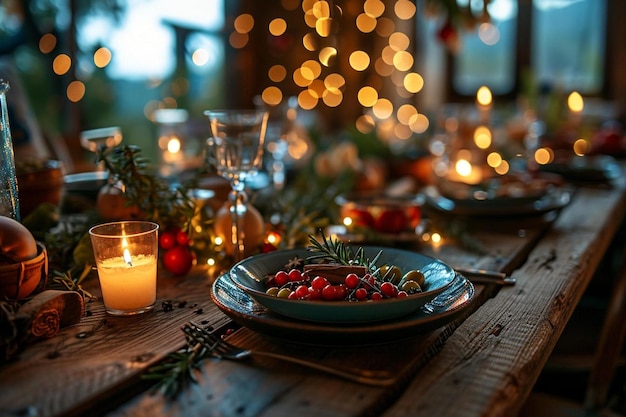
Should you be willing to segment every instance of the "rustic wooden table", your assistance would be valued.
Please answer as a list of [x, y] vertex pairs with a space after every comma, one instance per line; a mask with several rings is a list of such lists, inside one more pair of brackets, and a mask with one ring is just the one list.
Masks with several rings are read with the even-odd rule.
[[[145, 315], [123, 318], [107, 316], [100, 301], [86, 304], [87, 314], [78, 325], [63, 329], [56, 337], [29, 346], [16, 361], [0, 366], [0, 416], [70, 416], [74, 415], [147, 416], [285, 416], [438, 415], [453, 416], [516, 415], [524, 403], [572, 313], [623, 220], [626, 204], [624, 181], [614, 187], [581, 187], [571, 202], [548, 227], [518, 225], [510, 229], [493, 222], [472, 234], [487, 252], [479, 253], [452, 242], [436, 248], [424, 246], [415, 249], [454, 266], [505, 271], [517, 280], [515, 286], [475, 285], [475, 297], [465, 313], [443, 326], [423, 333], [407, 332], [406, 337], [390, 342], [372, 337], [372, 345], [321, 346], [281, 340], [235, 325], [209, 298], [214, 275], [200, 269], [183, 278], [159, 277], [157, 309]], [[202, 362], [196, 380], [173, 401], [154, 391], [140, 375], [186, 343], [181, 327], [191, 320], [209, 323], [215, 329], [236, 329], [227, 339], [238, 345], [289, 353], [336, 367], [359, 367], [392, 371], [398, 380], [389, 387], [366, 386], [266, 358], [241, 363], [211, 358]], [[163, 301], [171, 301], [172, 308], [163, 308]]]

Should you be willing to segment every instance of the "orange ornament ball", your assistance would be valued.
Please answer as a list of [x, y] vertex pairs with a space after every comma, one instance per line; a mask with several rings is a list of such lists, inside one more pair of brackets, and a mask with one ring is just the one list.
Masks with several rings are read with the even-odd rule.
[[0, 216], [0, 296], [5, 296], [10, 298], [23, 299], [32, 293], [38, 286], [42, 278], [46, 280], [47, 262], [47, 257], [44, 250], [40, 253], [36, 240], [26, 227], [14, 219], [4, 216]]
[[[257, 252], [264, 241], [265, 235], [265, 223], [263, 218], [259, 211], [251, 204], [247, 204], [247, 210], [244, 219], [244, 256], [249, 256]], [[223, 239], [225, 251], [230, 255], [234, 254], [231, 238], [232, 219], [230, 210], [232, 203], [227, 200], [219, 209], [216, 214], [214, 225], [215, 234]]]
[[128, 205], [128, 201], [123, 192], [123, 185], [107, 184], [101, 188], [97, 197], [96, 209], [102, 219], [107, 221], [140, 219], [141, 215], [141, 210], [135, 205]]

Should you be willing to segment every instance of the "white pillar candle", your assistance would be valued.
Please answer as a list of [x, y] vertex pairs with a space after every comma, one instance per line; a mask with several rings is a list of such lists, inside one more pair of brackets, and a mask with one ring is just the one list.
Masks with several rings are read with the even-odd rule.
[[140, 256], [130, 256], [130, 264], [123, 256], [103, 260], [98, 267], [98, 272], [102, 293], [103, 300], [107, 308], [118, 310], [134, 310], [153, 305], [156, 300], [157, 259], [153, 256], [138, 255]]

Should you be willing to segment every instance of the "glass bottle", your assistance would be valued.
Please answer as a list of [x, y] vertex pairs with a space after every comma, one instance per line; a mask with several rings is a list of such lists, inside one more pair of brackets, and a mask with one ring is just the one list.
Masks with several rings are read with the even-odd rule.
[[9, 121], [6, 93], [9, 89], [9, 83], [0, 78], [0, 130], [1, 134], [0, 165], [0, 215], [12, 218], [20, 222], [20, 215], [18, 191], [18, 187], [15, 169], [14, 153]]

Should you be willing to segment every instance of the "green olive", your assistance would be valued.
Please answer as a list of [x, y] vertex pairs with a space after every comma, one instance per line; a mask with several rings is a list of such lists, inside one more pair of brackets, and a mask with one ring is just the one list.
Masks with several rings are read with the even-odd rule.
[[380, 273], [383, 281], [389, 281], [395, 284], [399, 283], [402, 277], [402, 272], [400, 268], [394, 265], [383, 265], [380, 269]]
[[291, 289], [287, 288], [283, 288], [279, 290], [276, 296], [280, 298], [288, 298], [291, 293]]
[[420, 286], [416, 281], [412, 280], [407, 280], [401, 285], [401, 289], [407, 293], [410, 294], [414, 294], [422, 291]]
[[277, 296], [279, 292], [279, 288], [274, 286], [275, 287], [271, 287], [266, 290], [266, 294], [269, 295], [273, 296]]
[[401, 282], [406, 282], [410, 280], [412, 280], [416, 282], [420, 287], [424, 286], [425, 278], [422, 272], [418, 270], [410, 270], [403, 276]]

